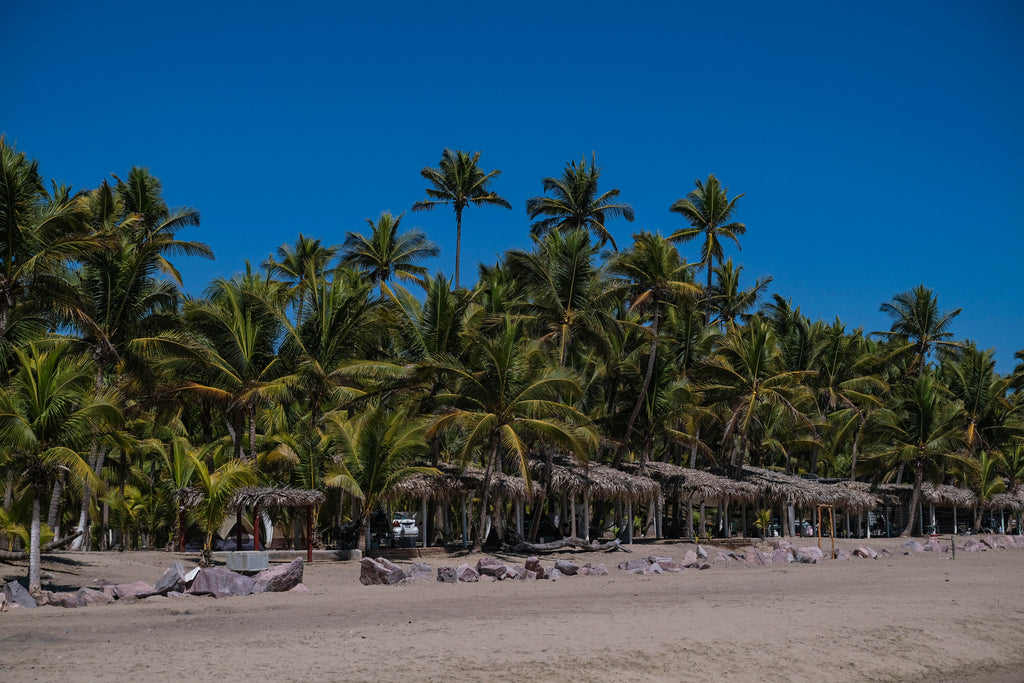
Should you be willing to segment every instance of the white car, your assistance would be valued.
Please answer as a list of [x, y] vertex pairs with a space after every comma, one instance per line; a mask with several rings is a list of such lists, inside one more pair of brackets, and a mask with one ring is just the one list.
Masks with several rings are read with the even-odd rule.
[[398, 512], [393, 515], [391, 527], [391, 534], [396, 545], [414, 545], [419, 533], [419, 529], [411, 513], [403, 512]]

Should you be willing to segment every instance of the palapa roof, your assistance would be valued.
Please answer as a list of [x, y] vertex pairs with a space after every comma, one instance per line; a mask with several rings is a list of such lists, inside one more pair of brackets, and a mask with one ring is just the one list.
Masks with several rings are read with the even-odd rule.
[[643, 466], [630, 463], [622, 465], [627, 472], [641, 474], [651, 478], [659, 483], [666, 497], [681, 496], [690, 500], [715, 501], [727, 499], [739, 502], [752, 502], [760, 495], [759, 491], [749, 483], [699, 470], [677, 466], [668, 462], [646, 462]]
[[[973, 507], [977, 501], [977, 497], [972, 491], [948, 485], [937, 485], [926, 481], [922, 486], [921, 497], [922, 502], [932, 505], [962, 508]], [[913, 494], [913, 484], [878, 484], [870, 491], [879, 498], [879, 505], [894, 507], [908, 505]]]
[[[438, 465], [439, 475], [415, 474], [393, 485], [384, 496], [387, 501], [405, 497], [420, 498], [448, 502], [462, 495], [477, 492], [482, 487], [486, 472], [482, 469], [475, 467], [460, 468], [449, 464]], [[490, 495], [503, 500], [530, 500], [542, 494], [544, 489], [538, 482], [532, 481], [529, 492], [522, 477], [496, 472], [491, 475], [490, 486]]]
[[228, 508], [233, 511], [241, 508], [256, 507], [265, 508], [302, 507], [321, 504], [325, 497], [322, 491], [302, 489], [291, 487], [243, 487], [236, 492], [229, 503]]
[[[566, 458], [560, 457], [554, 460], [551, 471], [551, 489], [563, 495], [572, 496], [582, 496], [588, 493], [592, 498], [600, 500], [619, 500], [627, 502], [647, 501], [660, 494], [661, 488], [658, 483], [648, 477], [635, 475], [603, 465], [593, 464], [582, 466]], [[530, 462], [530, 468], [533, 478], [542, 477], [546, 467], [546, 461], [535, 459]]]
[[1008, 509], [1017, 512], [1024, 510], [1024, 487], [1014, 492], [1007, 492], [993, 496], [988, 505], [990, 508], [999, 510], [1004, 509]]
[[193, 487], [184, 487], [173, 491], [173, 499], [185, 507], [190, 508], [196, 506], [204, 497], [202, 493]]
[[[818, 505], [831, 505], [837, 508], [853, 512], [873, 509], [878, 503], [877, 498], [865, 490], [855, 487], [826, 484], [812, 479], [806, 479], [776, 471], [749, 466], [744, 466], [739, 480], [755, 487], [762, 496], [775, 503], [791, 503], [803, 507], [812, 507]], [[726, 472], [732, 472], [732, 468], [723, 468], [720, 473], [724, 476]]]

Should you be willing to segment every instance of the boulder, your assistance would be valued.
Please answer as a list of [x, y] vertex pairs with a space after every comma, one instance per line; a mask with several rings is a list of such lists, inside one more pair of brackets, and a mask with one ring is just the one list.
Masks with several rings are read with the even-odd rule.
[[917, 541], [912, 539], [908, 539], [901, 544], [900, 548], [905, 551], [914, 552], [923, 552], [924, 550], [923, 546]]
[[636, 570], [646, 570], [652, 563], [646, 559], [639, 558], [623, 561], [618, 564], [619, 569], [633, 572]]
[[77, 590], [76, 595], [79, 606], [86, 606], [110, 604], [114, 602], [114, 598], [106, 595], [103, 591], [84, 587]]
[[556, 567], [547, 571], [547, 577], [551, 580], [555, 580], [563, 576], [562, 572]]
[[122, 584], [118, 584], [104, 587], [104, 590], [112, 589], [115, 598], [119, 600], [129, 597], [137, 597], [141, 595], [147, 595], [155, 593], [155, 587], [143, 581], [137, 581], [132, 583]]
[[685, 554], [682, 564], [687, 567], [692, 567], [697, 563], [698, 557], [695, 551], [689, 549]]
[[778, 547], [772, 551], [771, 558], [772, 562], [782, 562], [791, 563], [795, 560], [793, 548], [791, 546], [787, 548]]
[[477, 563], [476, 570], [480, 576], [492, 576], [499, 580], [504, 578], [509, 572], [509, 568], [502, 562], [495, 558], [485, 556], [479, 559]]
[[772, 558], [761, 550], [751, 546], [746, 549], [744, 556], [748, 565], [757, 566], [766, 566], [772, 563]]
[[993, 550], [997, 549], [997, 545], [992, 538], [987, 536], [983, 536], [978, 539], [982, 545], [988, 548]]
[[948, 552], [949, 550], [948, 546], [945, 546], [939, 543], [936, 539], [933, 538], [928, 540], [924, 547], [924, 551], [935, 552]]
[[416, 561], [412, 563], [406, 571], [406, 581], [433, 580], [435, 576], [434, 571], [428, 564]]
[[54, 592], [44, 593], [44, 598], [47, 604], [51, 606], [66, 608], [78, 608], [82, 606], [78, 592]]
[[304, 563], [302, 558], [295, 558], [291, 562], [264, 570], [258, 573], [253, 577], [255, 582], [252, 589], [252, 593], [277, 592], [287, 591], [303, 581]]
[[526, 571], [525, 569], [525, 579], [528, 580], [536, 580], [538, 577], [536, 572], [527, 569]]
[[676, 573], [681, 572], [686, 567], [681, 563], [670, 560], [663, 560], [652, 564], [652, 568], [656, 564], [663, 572]]
[[711, 565], [707, 562], [702, 562], [695, 565], [696, 569], [701, 570], [705, 570], [710, 569]]
[[9, 607], [34, 608], [38, 606], [36, 601], [31, 595], [26, 588], [16, 581], [12, 581], [3, 585], [2, 592], [5, 597]]
[[384, 558], [368, 558], [361, 559], [360, 576], [360, 582], [364, 585], [394, 585], [404, 580], [405, 575], [401, 568]]
[[850, 560], [851, 556], [849, 552], [841, 548], [836, 550], [836, 559], [841, 560]]
[[508, 565], [506, 568], [506, 572], [502, 577], [495, 577], [501, 579], [525, 580], [526, 578], [527, 570], [522, 567]]
[[300, 583], [290, 588], [288, 592], [309, 592], [307, 587], [302, 583]]
[[651, 563], [649, 566], [643, 569], [636, 569], [631, 573], [644, 574], [655, 574], [659, 575], [665, 573], [661, 566], [657, 563]]
[[598, 565], [589, 567], [589, 572], [587, 573], [591, 576], [607, 576], [610, 574], [604, 564], [598, 564]]
[[865, 546], [859, 546], [852, 551], [851, 556], [872, 559], [878, 559], [878, 553], [869, 547]]
[[162, 577], [154, 585], [153, 594], [165, 595], [170, 591], [184, 591], [186, 587], [186, 574], [184, 566], [181, 562], [174, 562], [169, 567]]
[[437, 570], [437, 576], [436, 580], [439, 582], [453, 584], [457, 582], [457, 578], [454, 569], [450, 567], [439, 567]]
[[701, 559], [707, 559], [708, 555], [707, 551], [701, 546], [697, 544], [696, 553], [697, 557]]
[[212, 593], [221, 595], [244, 596], [252, 594], [256, 583], [256, 578], [245, 576], [222, 567], [208, 567], [202, 569], [197, 575], [191, 586], [190, 592], [194, 594]]
[[527, 570], [535, 573], [537, 579], [547, 579], [547, 574], [545, 569], [541, 564], [539, 560], [535, 555], [526, 560], [525, 567]]
[[961, 549], [965, 552], [978, 552], [986, 550], [986, 547], [981, 544], [977, 539], [971, 538], [967, 539]]
[[666, 562], [672, 562], [673, 558], [669, 557], [649, 556], [647, 559], [649, 563], [653, 564], [656, 563], [662, 564]]
[[732, 551], [727, 551], [723, 552], [719, 552], [714, 559], [717, 561], [727, 561], [731, 562], [744, 560], [743, 556]]
[[562, 574], [566, 576], [571, 576], [578, 573], [578, 565], [570, 561], [560, 559], [555, 561], [555, 568]]
[[797, 562], [804, 563], [814, 564], [822, 562], [824, 560], [824, 556], [821, 550], [815, 546], [811, 546], [809, 547], [801, 547], [795, 549], [795, 555]]
[[459, 582], [477, 582], [480, 578], [480, 574], [473, 568], [467, 564], [462, 564], [455, 570], [455, 574]]

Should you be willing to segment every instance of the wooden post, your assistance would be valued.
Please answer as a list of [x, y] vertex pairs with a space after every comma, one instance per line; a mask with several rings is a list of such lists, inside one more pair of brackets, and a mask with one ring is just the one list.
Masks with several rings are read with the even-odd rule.
[[307, 551], [307, 563], [311, 563], [313, 558], [313, 548], [312, 533], [313, 529], [312, 520], [312, 505], [306, 506], [306, 529]]
[[660, 491], [655, 498], [655, 509], [656, 513], [655, 520], [655, 525], [656, 537], [659, 541], [663, 536], [663, 510], [664, 504]]
[[626, 506], [627, 542], [628, 544], [632, 545], [633, 543], [632, 505], [632, 501], [627, 501]]
[[516, 530], [519, 537], [523, 538], [523, 513], [522, 515], [523, 504], [522, 500], [517, 498], [515, 502], [515, 514]]
[[425, 495], [422, 499], [422, 504], [421, 508], [422, 514], [422, 525], [421, 532], [422, 542], [421, 544], [423, 548], [427, 548], [427, 499]]
[[242, 532], [243, 528], [242, 523], [242, 509], [240, 506], [236, 513], [236, 531], [235, 535], [236, 539], [236, 551], [242, 551]]
[[259, 550], [260, 540], [260, 519], [258, 506], [254, 506], [253, 519], [254, 550]]
[[462, 544], [464, 550], [468, 547], [467, 505], [466, 500], [466, 496], [464, 493], [461, 500], [462, 514]]
[[590, 508], [590, 493], [588, 489], [584, 493], [584, 537], [588, 542], [590, 539], [589, 533], [590, 529], [590, 517], [591, 513]]
[[576, 514], [576, 503], [575, 494], [570, 495], [570, 526], [571, 524], [570, 532], [572, 537], [578, 537]]

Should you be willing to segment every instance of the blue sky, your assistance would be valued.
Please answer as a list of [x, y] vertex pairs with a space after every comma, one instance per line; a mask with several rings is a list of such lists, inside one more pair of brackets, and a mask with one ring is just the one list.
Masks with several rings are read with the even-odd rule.
[[[1024, 348], [1024, 287], [1019, 284], [1024, 210], [1024, 3], [988, 2], [741, 3], [517, 3], [509, 8], [489, 3], [190, 3], [5, 3], [0, 13], [7, 45], [0, 100], [0, 132], [38, 161], [45, 175], [84, 189], [139, 164], [161, 178], [168, 203], [200, 209], [203, 225], [182, 235], [210, 243], [217, 261], [178, 260], [188, 290], [199, 293], [214, 276], [229, 276], [302, 233], [336, 244], [383, 211], [402, 212], [424, 196], [420, 168], [437, 165], [444, 147], [482, 152], [482, 167], [504, 171], [493, 186], [514, 208], [469, 208], [464, 220], [463, 281], [473, 281], [475, 264], [529, 243], [525, 199], [541, 193], [541, 178], [560, 174], [566, 162], [596, 152], [604, 189], [619, 188], [638, 218], [609, 225], [620, 246], [639, 228], [670, 233], [683, 224], [667, 207], [713, 171], [734, 194], [743, 192], [738, 218], [748, 225], [742, 251], [730, 250], [751, 284], [757, 276], [773, 275], [772, 291], [792, 299], [810, 318], [842, 318], [851, 328], [888, 329], [878, 304], [922, 282], [937, 292], [943, 309], [963, 308], [953, 332], [998, 350], [1001, 371], [1012, 370], [1014, 351]], [[443, 250], [431, 269], [454, 271], [454, 220], [449, 210], [407, 215], [402, 225], [422, 228]], [[697, 260], [697, 245], [682, 245], [683, 256]]]

